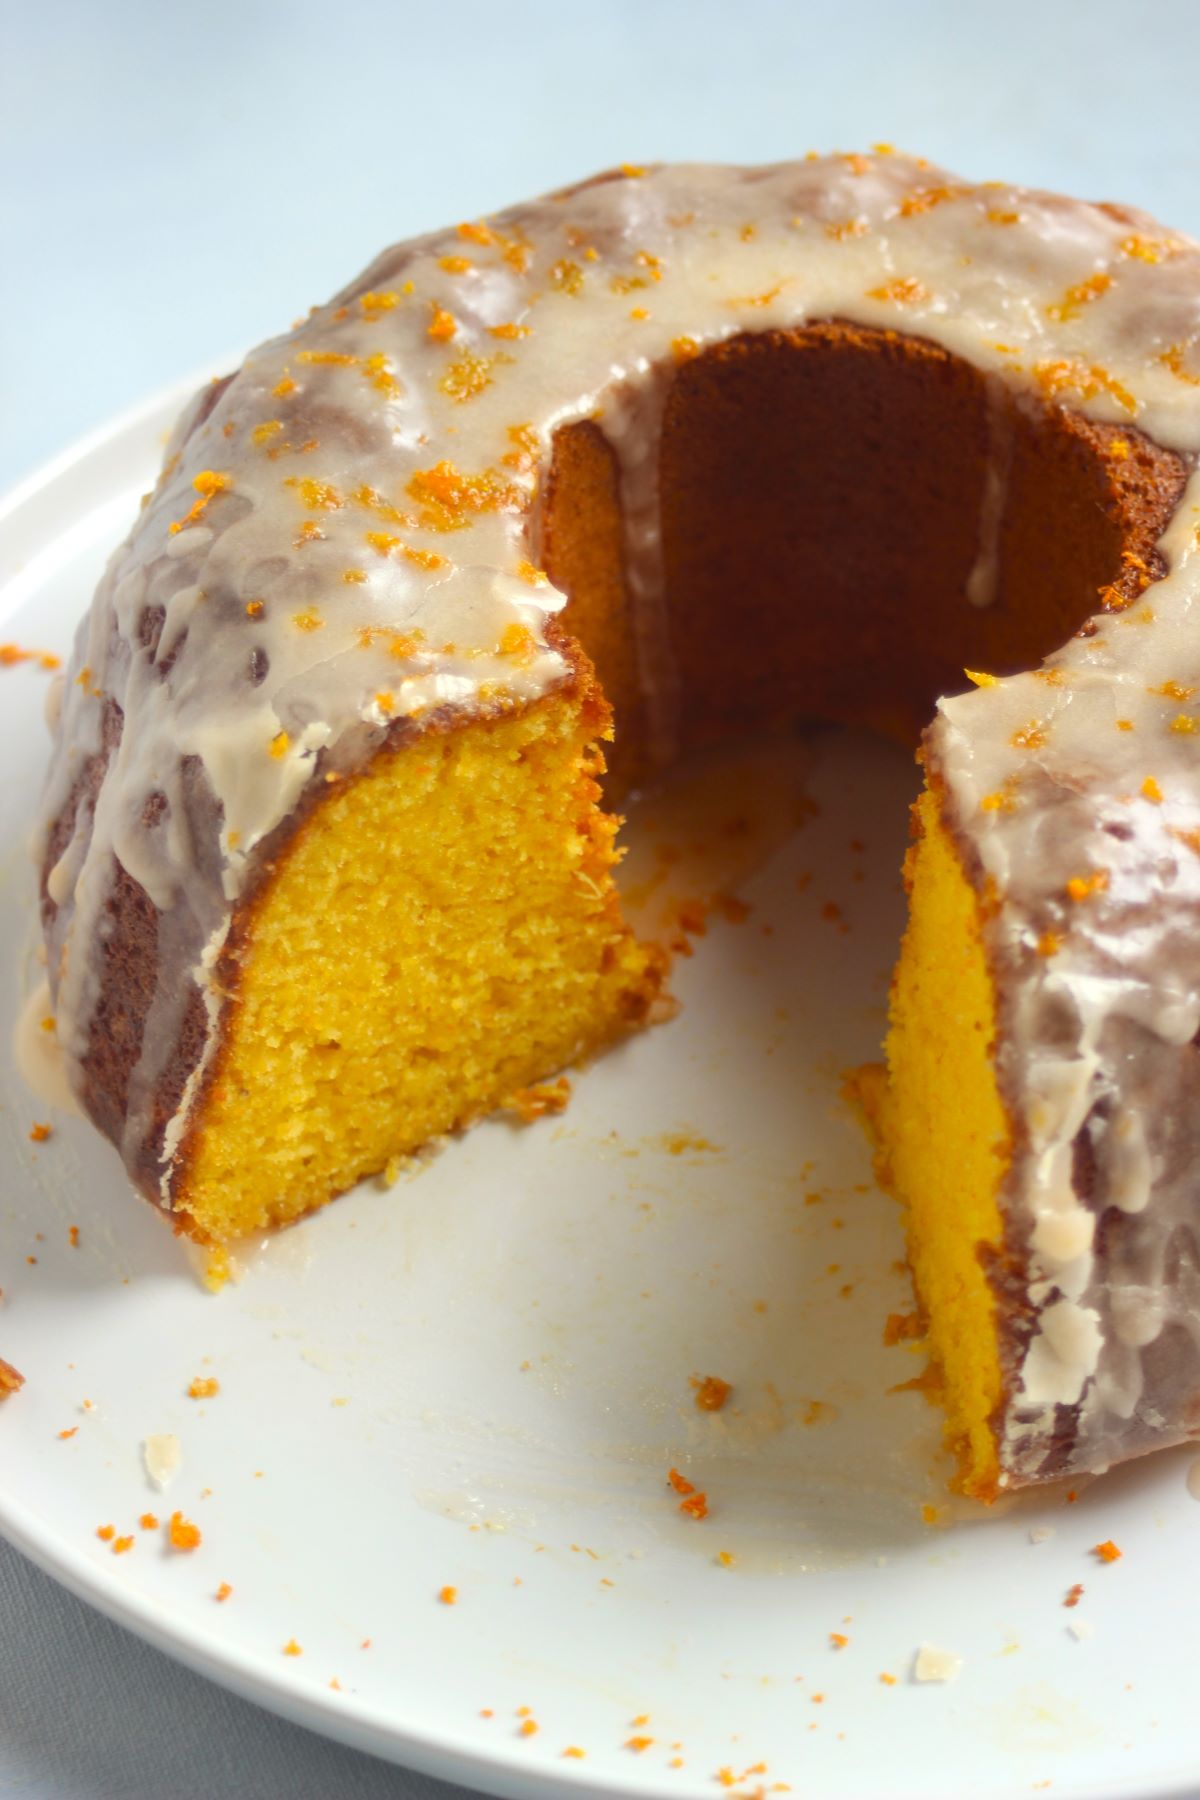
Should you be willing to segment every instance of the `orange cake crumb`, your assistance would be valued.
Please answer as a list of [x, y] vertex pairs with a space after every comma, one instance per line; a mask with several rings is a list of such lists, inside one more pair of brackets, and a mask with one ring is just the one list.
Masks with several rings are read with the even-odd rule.
[[701, 1492], [696, 1492], [681, 1500], [678, 1510], [697, 1520], [702, 1520], [708, 1516], [708, 1507], [706, 1495]]
[[456, 1604], [458, 1597], [458, 1588], [452, 1585], [445, 1585], [439, 1590], [438, 1599], [443, 1604], [449, 1606]]
[[28, 1134], [30, 1140], [38, 1143], [46, 1141], [52, 1134], [52, 1126], [48, 1123], [33, 1123]]
[[57, 1435], [59, 1439], [64, 1441], [74, 1437], [79, 1429], [76, 1425], [59, 1431]]
[[185, 1520], [181, 1512], [177, 1510], [172, 1514], [168, 1527], [169, 1541], [172, 1548], [185, 1552], [193, 1551], [198, 1548], [202, 1540], [201, 1530], [193, 1523]]
[[214, 1397], [220, 1390], [219, 1381], [214, 1377], [196, 1377], [190, 1383], [187, 1389], [188, 1396], [194, 1399], [200, 1399]]
[[640, 1754], [653, 1745], [654, 1740], [651, 1736], [633, 1735], [625, 1741], [624, 1747]]
[[133, 1547], [134, 1539], [132, 1535], [117, 1536], [112, 1545], [113, 1554], [125, 1554]]
[[531, 1717], [526, 1717], [523, 1721], [519, 1728], [519, 1734], [526, 1737], [531, 1736], [537, 1733], [539, 1729], [537, 1722]]
[[287, 1656], [297, 1657], [303, 1654], [302, 1646], [293, 1638], [289, 1639], [283, 1648], [283, 1654]]
[[233, 1592], [232, 1586], [227, 1581], [222, 1581], [215, 1593], [214, 1598], [218, 1603], [222, 1603], [226, 1602]]
[[152, 1512], [147, 1511], [140, 1515], [138, 1523], [141, 1529], [146, 1531], [155, 1530], [159, 1527], [160, 1522], [157, 1516]]
[[702, 1378], [693, 1376], [690, 1383], [694, 1390], [695, 1404], [698, 1410], [711, 1412], [720, 1411], [724, 1406], [732, 1390], [731, 1384], [718, 1376], [709, 1375]]
[[692, 1495], [695, 1491], [694, 1485], [675, 1468], [671, 1468], [668, 1472], [667, 1479], [672, 1488], [680, 1495]]
[[1092, 1547], [1092, 1552], [1102, 1563], [1113, 1563], [1122, 1556], [1122, 1552], [1112, 1540], [1108, 1539], [1097, 1544]]
[[1063, 1605], [1068, 1608], [1074, 1608], [1078, 1603], [1084, 1592], [1083, 1584], [1075, 1583], [1068, 1589], [1063, 1601]]
[[508, 1110], [515, 1113], [522, 1123], [530, 1123], [541, 1117], [564, 1112], [572, 1091], [569, 1077], [562, 1076], [551, 1082], [543, 1083], [517, 1090], [508, 1103]]

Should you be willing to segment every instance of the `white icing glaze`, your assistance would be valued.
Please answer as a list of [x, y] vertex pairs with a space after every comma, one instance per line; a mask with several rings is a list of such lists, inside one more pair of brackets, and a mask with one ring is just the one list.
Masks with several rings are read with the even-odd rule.
[[[118, 859], [159, 909], [160, 954], [175, 978], [156, 995], [132, 1077], [124, 1148], [131, 1165], [180, 1029], [188, 973], [217, 1021], [216, 957], [264, 846], [322, 779], [363, 765], [398, 720], [534, 700], [570, 677], [549, 625], [565, 599], [536, 571], [538, 486], [558, 426], [594, 418], [618, 457], [637, 642], [655, 755], [671, 757], [678, 695], [661, 592], [656, 455], [663, 398], [678, 356], [735, 335], [834, 318], [928, 337], [988, 373], [990, 454], [965, 604], [991, 604], [1011, 452], [1006, 395], [1056, 398], [1095, 419], [1133, 426], [1190, 459], [1200, 450], [1200, 249], [1141, 216], [996, 184], [974, 188], [910, 158], [878, 153], [742, 170], [690, 165], [627, 172], [385, 251], [358, 280], [195, 402], [178, 425], [161, 478], [84, 619], [55, 724], [57, 749], [44, 807], [48, 829], [105, 746], [105, 704], [118, 703], [125, 725], [93, 803], [86, 795], [48, 883], [59, 911], [48, 932], [60, 1040], [78, 1081], [98, 996], [97, 958]], [[1002, 895], [989, 945], [1015, 996], [1002, 1023], [1001, 1070], [1023, 1138], [1008, 1198], [1030, 1241], [1033, 1332], [1005, 1432], [1005, 1465], [1026, 1476], [1041, 1469], [1060, 1407], [1080, 1404], [1076, 1467], [1109, 1461], [1141, 1396], [1140, 1346], [1158, 1337], [1164, 1269], [1191, 1225], [1197, 1141], [1177, 1123], [1197, 1105], [1191, 1043], [1200, 1022], [1200, 781], [1200, 632], [1200, 478], [1194, 480], [1162, 545], [1169, 571], [1138, 603], [1052, 655], [1044, 669], [942, 702], [928, 744], [954, 826]], [[1077, 1187], [1076, 1146], [1091, 1143], [1108, 1200], [1128, 1229], [1098, 1280], [1095, 1196]], [[193, 1068], [163, 1146], [162, 1195], [203, 1072]], [[1200, 1275], [1174, 1290], [1167, 1319], [1200, 1339]], [[1100, 872], [1107, 885], [1072, 901], [1067, 883]]]

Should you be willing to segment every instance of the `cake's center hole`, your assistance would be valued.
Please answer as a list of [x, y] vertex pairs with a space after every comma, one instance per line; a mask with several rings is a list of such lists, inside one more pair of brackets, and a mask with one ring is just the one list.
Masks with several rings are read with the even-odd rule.
[[619, 786], [644, 774], [656, 683], [673, 683], [677, 752], [800, 717], [870, 724], [914, 740], [938, 696], [965, 688], [964, 666], [1000, 674], [1036, 665], [1101, 607], [1100, 590], [1113, 583], [1130, 596], [1156, 567], [1154, 546], [1183, 488], [1184, 465], [1131, 431], [1092, 422], [1024, 395], [927, 341], [836, 323], [735, 338], [678, 367], [666, 396], [659, 463], [665, 644], [671, 669], [650, 667], [624, 580], [620, 469], [599, 422], [560, 431], [547, 492], [542, 552], [552, 576], [571, 595], [564, 621], [592, 656], [617, 716], [618, 743], [613, 761]]

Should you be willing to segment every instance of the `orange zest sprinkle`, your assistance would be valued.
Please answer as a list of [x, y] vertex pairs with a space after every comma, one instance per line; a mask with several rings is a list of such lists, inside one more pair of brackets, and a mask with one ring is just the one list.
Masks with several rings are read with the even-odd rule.
[[95, 1535], [104, 1542], [111, 1542], [115, 1536], [115, 1527], [111, 1524], [106, 1524], [96, 1529]]
[[519, 1735], [527, 1737], [537, 1734], [539, 1727], [537, 1723], [532, 1717], [525, 1717], [519, 1728]]
[[668, 1482], [677, 1494], [684, 1495], [692, 1495], [696, 1491], [694, 1485], [675, 1468], [671, 1468], [668, 1473]]
[[285, 397], [295, 391], [297, 386], [296, 381], [285, 372], [281, 379], [272, 390], [273, 397]]
[[887, 1672], [881, 1672], [878, 1678], [881, 1683], [888, 1686], [892, 1686], [896, 1685], [896, 1676]]
[[231, 477], [225, 473], [209, 470], [202, 470], [194, 477], [192, 485], [199, 497], [184, 517], [169, 524], [168, 531], [173, 535], [195, 523], [215, 497], [229, 488], [231, 484]]
[[849, 1639], [847, 1635], [832, 1630], [829, 1634], [831, 1646], [836, 1650], [843, 1650], [849, 1643]]
[[507, 341], [514, 341], [530, 336], [531, 327], [513, 322], [505, 322], [489, 328], [489, 335], [497, 339]]
[[252, 618], [256, 618], [262, 616], [264, 609], [264, 602], [260, 599], [255, 599], [247, 602], [245, 608], [246, 615]]
[[52, 1134], [52, 1126], [48, 1123], [34, 1123], [28, 1134], [30, 1140], [39, 1143], [46, 1141]]
[[75, 1436], [78, 1430], [78, 1426], [74, 1426], [69, 1428], [64, 1428], [57, 1433], [57, 1437], [61, 1441], [69, 1440]]
[[445, 1585], [439, 1590], [438, 1599], [443, 1605], [452, 1606], [457, 1603], [458, 1595], [458, 1588], [452, 1585]]
[[1067, 289], [1062, 301], [1048, 306], [1046, 310], [1048, 317], [1058, 322], [1066, 322], [1078, 316], [1082, 309], [1105, 293], [1112, 286], [1112, 277], [1103, 272], [1098, 272]]
[[1163, 794], [1161, 788], [1153, 776], [1147, 776], [1141, 786], [1141, 794], [1152, 803], [1157, 805], [1163, 802]]
[[1048, 397], [1055, 398], [1064, 393], [1075, 393], [1085, 400], [1093, 399], [1103, 393], [1113, 398], [1121, 408], [1133, 416], [1138, 410], [1137, 403], [1132, 394], [1103, 368], [1068, 359], [1048, 360], [1036, 364], [1033, 373]]
[[481, 513], [521, 510], [526, 502], [522, 491], [491, 471], [478, 475], [466, 475], [448, 461], [442, 460], [429, 469], [417, 471], [409, 481], [406, 491], [422, 508], [419, 521], [422, 528], [444, 532], [465, 528], [473, 516]]
[[194, 1399], [201, 1399], [213, 1397], [220, 1391], [220, 1383], [216, 1377], [196, 1377], [190, 1383], [187, 1389], [188, 1396]]
[[964, 673], [975, 686], [980, 688], [993, 687], [999, 685], [999, 678], [992, 674], [965, 668]]
[[394, 291], [375, 291], [371, 290], [360, 296], [359, 305], [364, 317], [370, 321], [375, 321], [384, 313], [392, 310], [399, 304], [400, 296]]
[[61, 667], [61, 658], [53, 653], [23, 648], [13, 643], [0, 644], [0, 666], [12, 666], [33, 661], [46, 671], [53, 671]]
[[457, 323], [452, 314], [432, 302], [432, 317], [427, 329], [428, 336], [436, 341], [447, 341], [455, 335], [457, 330]]
[[1194, 372], [1185, 367], [1184, 360], [1185, 346], [1173, 345], [1160, 354], [1159, 360], [1172, 374], [1189, 385], [1200, 386], [1200, 373]]
[[1097, 1544], [1092, 1547], [1092, 1553], [1103, 1563], [1110, 1564], [1121, 1558], [1122, 1552], [1112, 1540], [1108, 1539]]
[[358, 359], [351, 354], [325, 350], [301, 350], [297, 356], [297, 361], [312, 365], [335, 366], [354, 366]]
[[494, 233], [483, 221], [460, 223], [457, 228], [457, 234], [461, 239], [481, 245], [492, 245], [497, 241]]
[[1059, 934], [1051, 930], [1047, 930], [1042, 933], [1037, 942], [1036, 948], [1037, 954], [1043, 957], [1049, 957], [1057, 954], [1061, 947], [1062, 939]]
[[461, 255], [447, 255], [439, 258], [439, 266], [443, 271], [455, 275], [465, 274], [472, 269], [473, 265], [469, 258]]
[[112, 1545], [113, 1554], [126, 1554], [133, 1548], [134, 1540], [132, 1535], [117, 1536]]
[[158, 1518], [154, 1513], [148, 1511], [140, 1515], [138, 1522], [141, 1530], [156, 1530], [160, 1522]]
[[287, 753], [290, 743], [289, 735], [285, 730], [281, 730], [270, 740], [269, 753], [276, 760], [282, 759]]
[[462, 404], [479, 395], [492, 383], [492, 369], [499, 362], [506, 359], [497, 354], [491, 357], [478, 356], [469, 352], [446, 370], [439, 383], [442, 392], [457, 404]]
[[185, 1520], [181, 1512], [177, 1510], [172, 1514], [168, 1527], [168, 1536], [171, 1547], [182, 1552], [191, 1552], [198, 1548], [202, 1540], [201, 1530], [192, 1522]]
[[1109, 884], [1109, 875], [1107, 870], [1100, 869], [1085, 877], [1079, 876], [1071, 878], [1066, 885], [1067, 896], [1075, 903], [1080, 903], [1096, 893], [1106, 890]]
[[299, 629], [305, 632], [312, 632], [323, 628], [324, 622], [315, 607], [310, 607], [292, 615], [292, 623]]
[[680, 1501], [679, 1511], [698, 1521], [702, 1520], [708, 1516], [708, 1505], [706, 1495], [701, 1492], [696, 1492]]
[[24, 1384], [24, 1376], [11, 1364], [0, 1357], [0, 1401], [19, 1391]]
[[581, 1747], [573, 1745], [568, 1745], [562, 1752], [563, 1758], [580, 1759], [585, 1758], [586, 1753]]
[[653, 1737], [641, 1735], [633, 1735], [625, 1741], [624, 1747], [636, 1753], [640, 1754], [653, 1745], [654, 1741]]
[[929, 290], [919, 281], [912, 277], [896, 277], [872, 289], [867, 291], [867, 297], [902, 305], [920, 303], [930, 298]]
[[1077, 1606], [1084, 1593], [1083, 1583], [1074, 1583], [1067, 1591], [1063, 1600], [1063, 1606], [1069, 1609]]
[[1170, 721], [1169, 729], [1173, 732], [1184, 735], [1194, 734], [1197, 728], [1195, 719], [1185, 714], [1179, 714]]
[[302, 1646], [293, 1638], [289, 1639], [283, 1648], [283, 1654], [286, 1656], [297, 1657], [303, 1654]]

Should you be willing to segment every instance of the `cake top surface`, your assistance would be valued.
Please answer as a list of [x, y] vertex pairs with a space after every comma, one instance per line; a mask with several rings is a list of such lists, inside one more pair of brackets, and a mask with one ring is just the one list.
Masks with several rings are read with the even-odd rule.
[[[141, 824], [144, 805], [181, 757], [199, 757], [222, 811], [226, 893], [239, 892], [259, 842], [291, 811], [318, 762], [358, 760], [393, 720], [494, 697], [528, 700], [566, 673], [544, 627], [565, 600], [535, 567], [538, 477], [557, 426], [597, 418], [621, 460], [628, 502], [640, 472], [652, 490], [660, 395], [677, 360], [725, 337], [834, 317], [925, 336], [1015, 383], [1189, 452], [1200, 446], [1200, 249], [1140, 216], [995, 184], [969, 186], [917, 159], [879, 153], [819, 158], [762, 168], [691, 166], [627, 169], [500, 214], [395, 246], [291, 331], [252, 352], [234, 378], [201, 394], [178, 427], [159, 481], [105, 577], [64, 696], [64, 741], [97, 745], [104, 695], [124, 708], [120, 801], [92, 853], [114, 851], [160, 907], [169, 903], [184, 872], [170, 834]], [[1129, 635], [1121, 650], [1179, 678], [1179, 649], [1162, 619], [1158, 631]], [[653, 604], [655, 542], [642, 544], [640, 584]], [[62, 764], [48, 810], [64, 801], [73, 771]], [[658, 719], [661, 752], [671, 721]]]

